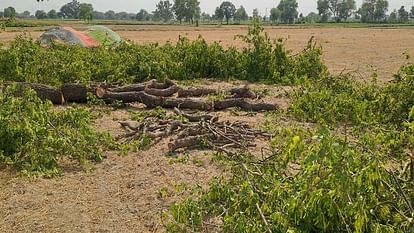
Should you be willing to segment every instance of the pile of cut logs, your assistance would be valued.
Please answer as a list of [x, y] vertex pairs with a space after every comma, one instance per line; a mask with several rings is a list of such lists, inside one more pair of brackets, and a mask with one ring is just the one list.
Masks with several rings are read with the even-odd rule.
[[[168, 149], [171, 153], [181, 149], [189, 149], [201, 146], [225, 153], [231, 156], [248, 151], [250, 147], [255, 147], [254, 140], [262, 138], [266, 139], [272, 136], [264, 132], [252, 129], [249, 125], [239, 121], [232, 122], [219, 120], [212, 112], [235, 107], [245, 111], [269, 111], [278, 108], [275, 104], [260, 102], [255, 93], [245, 86], [222, 90], [206, 88], [182, 88], [172, 81], [168, 80], [162, 82], [152, 81], [124, 86], [118, 86], [99, 84], [86, 85], [80, 84], [66, 84], [59, 88], [39, 84], [25, 83], [4, 83], [3, 88], [12, 85], [17, 85], [17, 93], [21, 93], [23, 89], [33, 89], [41, 99], [48, 100], [57, 105], [68, 103], [87, 103], [89, 92], [108, 103], [119, 101], [126, 103], [141, 103], [150, 109], [158, 107], [173, 109], [175, 114], [182, 120], [162, 120], [154, 118], [145, 119], [144, 123], [132, 122], [119, 122], [126, 132], [122, 135], [118, 136], [117, 140], [126, 142], [137, 139], [150, 138], [154, 144], [164, 139], [169, 139]], [[196, 111], [196, 113], [185, 112], [184, 109]], [[204, 98], [209, 96], [216, 96], [220, 98]]]
[[[88, 86], [81, 84], [66, 84], [59, 88], [39, 84], [25, 83], [20, 82], [16, 83], [5, 83], [4, 86], [15, 85], [20, 89], [29, 88], [33, 89], [42, 100], [49, 100], [53, 103], [58, 105], [66, 103], [86, 103], [88, 98], [88, 93], [92, 93], [97, 97], [107, 102], [118, 101], [125, 103], [132, 103], [137, 102], [145, 104], [147, 108], [151, 108], [160, 107], [173, 109], [175, 108], [208, 111], [216, 111], [236, 107], [246, 111], [268, 111], [277, 109], [276, 104], [265, 103], [257, 101], [256, 95], [246, 86], [221, 90], [205, 88], [191, 88], [187, 89], [180, 87], [171, 80], [166, 80], [162, 83], [152, 80], [148, 82], [123, 86], [113, 86], [101, 84], [93, 84]], [[214, 101], [210, 101], [204, 97], [211, 95], [215, 95], [225, 93], [225, 98]]]

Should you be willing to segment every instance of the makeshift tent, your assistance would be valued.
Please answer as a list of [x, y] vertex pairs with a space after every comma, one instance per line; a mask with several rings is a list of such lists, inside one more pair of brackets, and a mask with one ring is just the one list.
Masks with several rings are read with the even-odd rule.
[[52, 42], [70, 45], [76, 45], [87, 48], [98, 47], [102, 45], [109, 46], [114, 46], [119, 45], [122, 41], [119, 35], [118, 35], [110, 29], [106, 27], [102, 26], [91, 26], [86, 29], [86, 31], [78, 31], [70, 27], [58, 27], [50, 29], [40, 36], [39, 40], [42, 45], [50, 45]]
[[98, 26], [92, 26], [88, 28], [85, 32], [87, 35], [93, 38], [97, 41], [102, 45], [112, 46], [115, 45], [119, 45], [122, 41], [121, 37], [116, 33], [110, 29], [104, 26], [96, 25]]

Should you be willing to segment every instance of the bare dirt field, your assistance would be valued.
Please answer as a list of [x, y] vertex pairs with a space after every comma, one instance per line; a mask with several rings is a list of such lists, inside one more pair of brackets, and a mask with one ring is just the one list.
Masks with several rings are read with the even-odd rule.
[[[391, 79], [405, 61], [404, 53], [414, 54], [414, 29], [408, 28], [348, 28], [334, 27], [330, 28], [292, 27], [266, 27], [266, 31], [272, 39], [281, 38], [287, 39], [288, 48], [296, 52], [302, 50], [306, 45], [308, 40], [313, 36], [322, 47], [324, 51], [324, 58], [331, 72], [335, 73], [339, 73], [343, 71], [354, 71], [366, 77], [376, 70], [379, 75], [379, 78], [384, 81]], [[240, 40], [234, 40], [234, 35], [244, 34], [248, 31], [246, 26], [199, 27], [201, 28], [178, 26], [144, 26], [133, 25], [129, 26], [110, 26], [123, 37], [137, 43], [153, 43], [155, 42], [164, 43], [168, 41], [176, 42], [180, 35], [195, 39], [200, 35], [209, 42], [220, 41], [227, 46], [232, 45], [238, 47], [244, 46]], [[0, 43], [10, 41], [22, 32], [4, 32], [0, 34]], [[28, 31], [32, 37], [36, 38], [43, 32], [39, 31]]]

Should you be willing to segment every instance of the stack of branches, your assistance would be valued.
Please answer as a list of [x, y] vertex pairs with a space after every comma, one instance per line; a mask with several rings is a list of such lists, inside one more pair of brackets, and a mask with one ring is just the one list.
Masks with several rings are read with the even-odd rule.
[[230, 156], [233, 156], [239, 153], [248, 152], [249, 148], [256, 147], [253, 142], [259, 138], [267, 139], [272, 136], [265, 132], [259, 130], [253, 129], [247, 124], [237, 121], [233, 122], [223, 121], [219, 121], [218, 117], [207, 114], [196, 115], [187, 113], [175, 107], [174, 112], [184, 120], [172, 120], [146, 119], [144, 123], [138, 124], [134, 124], [131, 122], [120, 122], [120, 124], [127, 132], [116, 139], [126, 141], [130, 141], [138, 138], [147, 137], [152, 139], [155, 144], [166, 138], [170, 139], [168, 145], [169, 152], [175, 152], [180, 149], [185, 150], [200, 147], [212, 149], [226, 154]]

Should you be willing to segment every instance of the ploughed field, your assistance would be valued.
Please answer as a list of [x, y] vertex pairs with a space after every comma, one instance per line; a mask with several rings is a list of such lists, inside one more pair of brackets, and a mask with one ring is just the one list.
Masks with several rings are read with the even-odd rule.
[[[354, 71], [365, 76], [374, 72], [378, 73], [380, 79], [386, 81], [392, 78], [393, 75], [405, 61], [405, 57], [402, 53], [414, 54], [414, 42], [413, 44], [414, 30], [411, 28], [370, 28], [316, 27], [265, 27], [266, 31], [272, 39], [281, 38], [287, 39], [287, 47], [295, 52], [299, 52], [303, 49], [310, 37], [315, 37], [318, 43], [323, 46], [324, 53], [323, 57], [331, 72], [337, 73], [349, 71]], [[221, 41], [223, 45], [230, 46], [242, 47], [244, 43], [239, 40], [234, 40], [234, 35], [245, 34], [247, 26], [224, 26], [220, 27], [204, 26], [199, 28], [183, 26], [132, 25], [125, 26], [115, 25], [109, 27], [125, 38], [137, 43], [163, 43], [167, 41], [176, 42], [180, 35], [195, 39], [200, 35], [209, 42], [217, 41]], [[0, 33], [0, 43], [4, 43], [13, 39], [20, 34], [19, 29]], [[28, 29], [29, 34], [34, 38], [40, 36], [42, 32], [36, 30]]]

